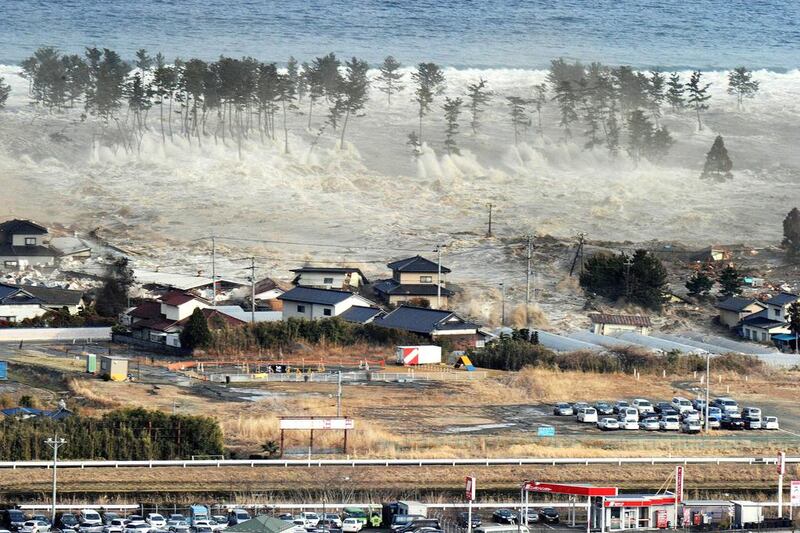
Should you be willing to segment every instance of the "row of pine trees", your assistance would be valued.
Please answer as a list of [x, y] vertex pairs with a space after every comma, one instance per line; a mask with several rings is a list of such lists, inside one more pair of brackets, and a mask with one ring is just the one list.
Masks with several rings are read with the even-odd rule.
[[[152, 56], [142, 48], [129, 63], [111, 49], [87, 48], [84, 54], [65, 54], [46, 46], [22, 62], [22, 74], [28, 81], [31, 104], [55, 112], [79, 107], [83, 117], [94, 116], [101, 121], [105, 141], [129, 151], [139, 151], [145, 131], [157, 129], [163, 144], [178, 137], [200, 144], [209, 137], [219, 143], [235, 142], [241, 152], [242, 142], [253, 137], [282, 143], [284, 152], [290, 152], [288, 118], [293, 114], [305, 114], [304, 129], [314, 137], [312, 148], [328, 131], [335, 135], [339, 146], [343, 146], [350, 121], [364, 115], [372, 87], [385, 95], [387, 107], [408, 87], [416, 110], [417, 128], [408, 135], [408, 143], [416, 155], [422, 151], [425, 118], [439, 108], [444, 122], [444, 149], [449, 153], [458, 153], [461, 119], [467, 113], [473, 136], [481, 131], [485, 109], [493, 102], [505, 104], [516, 143], [532, 128], [544, 135], [543, 113], [550, 107], [565, 140], [580, 134], [585, 148], [605, 147], [614, 155], [624, 148], [635, 161], [645, 158], [655, 161], [665, 157], [675, 140], [660, 120], [667, 109], [674, 113], [692, 111], [701, 130], [703, 112], [709, 109], [711, 94], [701, 71], [694, 71], [687, 81], [677, 73], [643, 72], [627, 66], [612, 67], [595, 62], [589, 65], [557, 59], [551, 62], [546, 82], [510, 95], [496, 95], [485, 78], [472, 81], [462, 95], [443, 96], [447, 86], [445, 71], [435, 63], [421, 62], [407, 74], [402, 64], [389, 55], [378, 67], [377, 75], [370, 76], [368, 62], [356, 57], [343, 61], [332, 53], [301, 63], [291, 57], [284, 68], [248, 57], [238, 59], [224, 56], [215, 61], [173, 59], [170, 63], [161, 53]], [[728, 74], [728, 92], [736, 97], [738, 107], [757, 94], [760, 86], [748, 69], [739, 66]], [[0, 102], [4, 101], [3, 85], [0, 81]]]

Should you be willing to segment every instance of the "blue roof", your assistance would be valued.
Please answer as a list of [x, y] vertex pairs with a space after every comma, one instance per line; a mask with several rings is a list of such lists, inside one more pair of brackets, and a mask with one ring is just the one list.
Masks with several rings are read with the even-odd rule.
[[378, 316], [382, 314], [382, 310], [374, 307], [366, 307], [354, 306], [339, 315], [339, 318], [349, 322], [359, 323], [364, 324], [369, 322]]
[[298, 301], [296, 302], [328, 305], [334, 305], [342, 302], [355, 295], [352, 292], [346, 291], [305, 287], [296, 287], [277, 297], [279, 300]]
[[[436, 273], [440, 269], [438, 264], [419, 255], [412, 257], [403, 259], [392, 262], [387, 265], [392, 271], [419, 273]], [[441, 265], [441, 273], [449, 273], [452, 271], [448, 268]]]
[[797, 338], [794, 334], [790, 334], [782, 333], [780, 334], [774, 334], [771, 336], [773, 340], [786, 341], [793, 341]]
[[375, 324], [383, 327], [400, 329], [417, 333], [430, 334], [438, 330], [451, 329], [456, 329], [455, 324], [467, 329], [478, 329], [477, 325], [467, 322], [452, 311], [423, 308], [408, 306], [401, 306], [392, 311], [385, 316], [374, 320]]
[[792, 303], [800, 299], [800, 296], [790, 293], [783, 292], [774, 296], [765, 302], [768, 304], [780, 306]]

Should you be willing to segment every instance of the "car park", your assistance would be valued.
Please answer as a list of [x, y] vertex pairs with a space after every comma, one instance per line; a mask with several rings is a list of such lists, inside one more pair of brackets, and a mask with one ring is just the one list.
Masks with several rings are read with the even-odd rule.
[[596, 423], [598, 419], [598, 414], [595, 408], [590, 407], [586, 407], [579, 410], [577, 416], [578, 422], [587, 423]]
[[166, 521], [162, 515], [157, 513], [148, 513], [145, 520], [153, 529], [161, 529], [166, 527]]
[[[460, 512], [457, 516], [457, 522], [460, 527], [467, 529], [470, 519], [468, 512]], [[481, 519], [477, 512], [473, 512], [471, 519], [471, 528], [476, 528], [481, 526]]]
[[613, 406], [605, 402], [598, 402], [593, 405], [596, 410], [599, 416], [602, 415], [613, 415]]
[[342, 531], [345, 533], [355, 533], [360, 532], [364, 525], [362, 521], [356, 518], [346, 518], [342, 524]]
[[391, 522], [390, 527], [391, 531], [396, 531], [404, 527], [415, 520], [424, 519], [425, 517], [421, 515], [394, 515]]
[[744, 421], [739, 417], [735, 417], [727, 415], [723, 416], [720, 422], [721, 429], [734, 430], [740, 430], [744, 429], [745, 425]]
[[633, 407], [628, 407], [620, 410], [619, 413], [618, 418], [621, 422], [632, 421], [638, 423], [639, 419], [639, 413], [637, 409]]
[[716, 406], [720, 408], [724, 414], [738, 413], [739, 411], [738, 405], [736, 401], [731, 398], [725, 397], [721, 397], [713, 399], [712, 405]]
[[702, 428], [699, 420], [691, 419], [684, 419], [681, 425], [681, 431], [684, 433], [691, 434], [700, 433]]
[[659, 420], [655, 417], [646, 417], [639, 421], [639, 429], [647, 431], [658, 431], [660, 428]]
[[627, 430], [639, 430], [639, 422], [635, 420], [629, 419], [624, 420], [620, 420], [619, 425], [620, 429]]
[[118, 518], [114, 518], [116, 519], [112, 519], [110, 523], [105, 525], [103, 529], [103, 533], [123, 533], [126, 524], [124, 519]]
[[517, 513], [510, 509], [496, 509], [492, 514], [492, 519], [495, 523], [504, 524], [515, 524], [517, 519]]
[[630, 405], [628, 401], [622, 400], [618, 400], [614, 405], [613, 410], [615, 414], [619, 413], [621, 410], [630, 407]]
[[540, 509], [539, 514], [540, 518], [542, 522], [554, 524], [559, 523], [560, 518], [559, 514], [557, 510], [551, 507], [548, 507]]
[[680, 431], [680, 420], [678, 416], [674, 415], [669, 415], [661, 418], [660, 423], [660, 431]]
[[632, 406], [638, 411], [639, 415], [654, 412], [654, 408], [650, 401], [642, 398], [633, 399]]
[[564, 402], [560, 402], [555, 405], [553, 410], [553, 414], [557, 416], [571, 416], [575, 413], [572, 407], [569, 403]]
[[674, 397], [671, 402], [671, 407], [675, 410], [680, 414], [693, 409], [692, 404], [689, 400], [683, 397]]
[[776, 430], [780, 429], [779, 422], [778, 418], [774, 416], [767, 416], [762, 419], [762, 429], [771, 430]]
[[597, 425], [598, 428], [604, 431], [612, 430], [616, 430], [620, 429], [620, 423], [617, 419], [609, 417], [605, 417], [598, 420]]

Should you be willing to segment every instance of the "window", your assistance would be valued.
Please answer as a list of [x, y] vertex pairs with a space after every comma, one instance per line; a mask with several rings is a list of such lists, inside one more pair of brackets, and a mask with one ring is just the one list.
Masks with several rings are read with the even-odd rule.
[[0, 316], [0, 321], [12, 323], [10, 322], [16, 322], [16, 316]]
[[432, 276], [420, 276], [420, 283], [432, 283]]
[[329, 285], [333, 284], [334, 280], [333, 277], [327, 277], [323, 278], [323, 284], [328, 285]]
[[36, 243], [36, 238], [25, 237], [25, 245], [28, 246], [34, 246], [38, 243]]
[[305, 313], [305, 305], [297, 305], [297, 312], [301, 313]]
[[778, 309], [774, 309], [773, 311], [775, 316], [778, 317], [780, 317], [780, 310]]
[[332, 310], [329, 308], [325, 308], [323, 311], [323, 315], [326, 316], [331, 316], [332, 314]]
[[762, 335], [762, 341], [767, 341], [767, 336], [766, 332], [762, 332], [761, 337]]
[[7, 260], [5, 261], [4, 262], [4, 266], [7, 267], [18, 267], [18, 262], [15, 260]]

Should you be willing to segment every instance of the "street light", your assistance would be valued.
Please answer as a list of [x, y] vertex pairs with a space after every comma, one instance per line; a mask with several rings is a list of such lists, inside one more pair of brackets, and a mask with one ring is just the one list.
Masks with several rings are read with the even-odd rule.
[[55, 524], [56, 516], [56, 504], [57, 482], [57, 461], [58, 451], [60, 447], [66, 444], [66, 440], [58, 437], [57, 432], [53, 438], [49, 438], [44, 442], [53, 449], [53, 467], [52, 490], [51, 524]]

